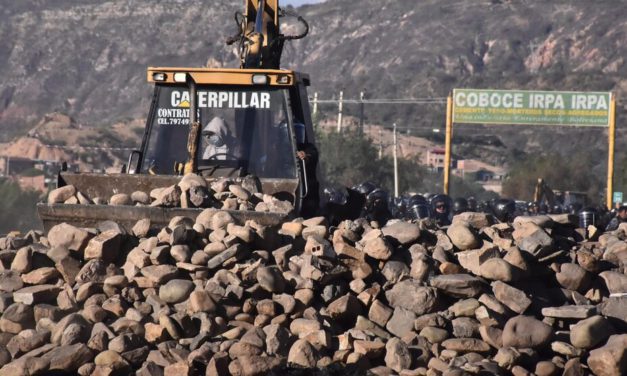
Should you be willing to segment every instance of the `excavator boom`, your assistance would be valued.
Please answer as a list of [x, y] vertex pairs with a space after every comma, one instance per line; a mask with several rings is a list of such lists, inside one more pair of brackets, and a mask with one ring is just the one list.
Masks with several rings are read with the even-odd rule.
[[[236, 13], [235, 17], [239, 30], [237, 34], [226, 41], [229, 45], [239, 41], [240, 67], [244, 69], [280, 69], [280, 62], [285, 41], [290, 40], [300, 39], [306, 36], [309, 28], [307, 22], [301, 17], [280, 8], [278, 0], [245, 0], [245, 13]], [[281, 16], [294, 16], [304, 27], [304, 32], [298, 35], [290, 36], [283, 35], [280, 30], [280, 20]]]

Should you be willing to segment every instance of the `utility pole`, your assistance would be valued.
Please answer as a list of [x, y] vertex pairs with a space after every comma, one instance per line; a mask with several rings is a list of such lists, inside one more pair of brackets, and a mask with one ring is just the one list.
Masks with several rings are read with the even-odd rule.
[[314, 93], [313, 103], [312, 114], [311, 116], [314, 128], [314, 129], [318, 129], [319, 125], [318, 110], [318, 91]]
[[342, 130], [342, 124], [343, 104], [343, 91], [340, 91], [339, 95], [338, 110], [337, 128], [337, 132], [340, 133]]
[[378, 159], [380, 160], [382, 159], [383, 151], [383, 145], [382, 134], [382, 130], [380, 127], [379, 132], [379, 148]]
[[398, 145], [397, 132], [396, 126], [397, 127], [396, 123], [393, 123], [393, 149], [394, 171], [394, 190], [395, 198], [399, 196], [399, 191], [398, 170], [398, 164], [397, 149]]
[[365, 110], [364, 105], [364, 93], [362, 90], [360, 93], [360, 131], [362, 135], [364, 132], [364, 114]]
[[313, 106], [312, 115], [315, 117], [317, 115], [318, 109], [318, 92], [316, 92], [314, 93]]

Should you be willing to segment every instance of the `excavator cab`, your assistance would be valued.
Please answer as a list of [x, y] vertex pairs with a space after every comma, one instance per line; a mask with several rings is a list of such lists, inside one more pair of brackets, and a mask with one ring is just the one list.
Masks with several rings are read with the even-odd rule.
[[[303, 123], [303, 104], [298, 85], [304, 85], [303, 79], [296, 81], [292, 72], [276, 73], [270, 76], [266, 73], [230, 72], [208, 70], [203, 73], [221, 73], [222, 77], [214, 80], [204, 78], [202, 72], [182, 72], [176, 69], [160, 68], [149, 68], [149, 80], [155, 83], [155, 91], [141, 150], [141, 156], [129, 171], [133, 172], [165, 175], [178, 173], [181, 165], [188, 162], [189, 155], [188, 148], [189, 134], [191, 130], [190, 111], [196, 111], [200, 135], [196, 142], [195, 164], [198, 173], [206, 177], [243, 177], [249, 175], [272, 179], [298, 178], [299, 167], [296, 160], [296, 147], [293, 122]], [[175, 82], [167, 82], [168, 75], [186, 77], [186, 80], [194, 80], [196, 100], [191, 101], [189, 85], [180, 85]], [[224, 76], [242, 83], [224, 85]], [[268, 81], [270, 77], [275, 81], [282, 80], [285, 84], [273, 84]]]
[[[280, 182], [283, 187], [291, 184], [292, 189], [281, 193], [299, 207], [311, 188], [306, 180], [307, 166], [295, 156], [300, 144], [315, 144], [306, 88], [309, 84], [308, 76], [297, 72], [282, 70], [218, 69], [206, 68], [190, 69], [176, 68], [148, 68], [148, 80], [156, 86], [141, 149], [129, 159], [128, 170], [130, 174], [181, 175], [191, 163], [195, 172], [209, 179], [222, 177], [241, 178], [252, 175], [264, 182]], [[304, 126], [304, 139], [297, 141], [295, 125]]]

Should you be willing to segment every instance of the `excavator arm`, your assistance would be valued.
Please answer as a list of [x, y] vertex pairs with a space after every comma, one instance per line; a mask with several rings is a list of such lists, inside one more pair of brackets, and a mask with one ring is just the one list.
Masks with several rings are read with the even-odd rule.
[[535, 188], [534, 195], [534, 201], [537, 205], [541, 204], [543, 200], [547, 200], [546, 201], [549, 207], [553, 207], [555, 205], [556, 201], [554, 192], [542, 178], [539, 178]]
[[[239, 43], [240, 67], [244, 69], [280, 69], [280, 62], [285, 41], [304, 38], [308, 34], [309, 27], [306, 21], [301, 17], [279, 7], [279, 0], [245, 0], [245, 13], [235, 13], [235, 19], [239, 29], [238, 34], [228, 39], [227, 44]], [[305, 28], [303, 33], [292, 36], [283, 35], [280, 31], [280, 19], [284, 16], [294, 16]]]

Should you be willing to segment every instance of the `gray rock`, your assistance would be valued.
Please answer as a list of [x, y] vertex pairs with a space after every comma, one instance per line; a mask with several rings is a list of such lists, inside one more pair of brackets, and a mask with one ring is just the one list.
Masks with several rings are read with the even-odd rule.
[[364, 252], [371, 257], [377, 260], [388, 260], [392, 255], [393, 249], [391, 245], [385, 239], [381, 237], [377, 237], [366, 242], [364, 248]]
[[141, 269], [141, 274], [148, 279], [155, 283], [162, 284], [175, 278], [178, 274], [178, 270], [175, 266], [171, 265], [150, 265], [152, 266], [147, 266]]
[[478, 337], [479, 333], [479, 322], [473, 318], [465, 317], [460, 317], [452, 320], [451, 323], [452, 328], [453, 336], [459, 338], [469, 338]]
[[307, 341], [303, 339], [299, 339], [292, 345], [288, 354], [288, 363], [299, 366], [307, 368], [311, 368], [315, 367], [318, 360], [317, 352], [311, 344]]
[[493, 225], [495, 221], [493, 216], [489, 214], [477, 212], [464, 212], [453, 217], [452, 223], [464, 223], [468, 225], [477, 230], [480, 230], [486, 227]]
[[321, 325], [318, 321], [310, 319], [302, 318], [298, 318], [293, 320], [290, 324], [290, 332], [294, 335], [302, 338], [306, 336], [311, 333], [315, 332], [321, 329]]
[[115, 262], [119, 254], [122, 242], [122, 236], [120, 233], [113, 231], [106, 231], [91, 239], [88, 243], [84, 251], [84, 257], [86, 260], [93, 259], [102, 259], [107, 264]]
[[456, 248], [462, 251], [478, 248], [480, 245], [480, 241], [473, 230], [469, 226], [467, 223], [460, 222], [456, 222], [449, 227], [446, 232], [451, 241]]
[[282, 274], [278, 268], [270, 266], [271, 267], [260, 267], [257, 271], [256, 277], [259, 284], [265, 291], [276, 293], [280, 293], [284, 291], [286, 282]]
[[335, 300], [326, 307], [327, 315], [336, 320], [340, 322], [345, 323], [353, 324], [356, 318], [361, 312], [362, 308], [361, 303], [355, 296], [349, 293]]
[[395, 308], [391, 318], [387, 321], [386, 328], [390, 333], [400, 338], [413, 331], [414, 327], [414, 321], [416, 318], [416, 314], [413, 312], [403, 308], [399, 306]]
[[556, 278], [561, 285], [566, 288], [574, 291], [585, 292], [590, 284], [591, 279], [589, 273], [579, 265], [571, 263], [567, 263], [560, 266], [560, 271], [556, 274]]
[[26, 273], [30, 271], [32, 267], [32, 259], [33, 255], [30, 247], [23, 247], [17, 251], [11, 265], [10, 269], [21, 274]]
[[490, 351], [490, 346], [486, 343], [481, 340], [473, 338], [454, 338], [443, 341], [441, 345], [446, 349], [460, 353], [486, 353]]
[[381, 273], [386, 279], [388, 281], [392, 283], [396, 283], [402, 279], [410, 274], [410, 270], [404, 262], [390, 260], [385, 263], [385, 265], [381, 271]]
[[0, 330], [1, 332], [17, 334], [25, 329], [30, 329], [35, 327], [33, 307], [20, 303], [14, 303], [8, 306], [0, 318]]
[[46, 303], [55, 301], [61, 289], [55, 285], [39, 285], [35, 286], [31, 286], [23, 288], [13, 293], [13, 298], [15, 302], [30, 305], [41, 303]]
[[498, 258], [501, 256], [497, 248], [491, 247], [486, 249], [470, 250], [468, 251], [458, 252], [455, 254], [459, 262], [462, 267], [475, 275], [481, 275], [481, 265], [491, 258]]
[[431, 285], [446, 294], [458, 298], [472, 298], [480, 295], [485, 285], [480, 279], [468, 274], [451, 274], [447, 275], [440, 275], [435, 277], [430, 280]]
[[542, 257], [552, 250], [554, 242], [550, 235], [549, 235], [538, 225], [532, 222], [526, 222], [516, 226], [513, 236], [517, 246], [522, 250], [525, 251], [538, 258]]
[[510, 282], [515, 281], [519, 279], [519, 274], [518, 270], [514, 268], [511, 264], [504, 260], [500, 258], [491, 258], [484, 262], [480, 267], [480, 276], [490, 280], [496, 280], [506, 282]]
[[159, 298], [165, 302], [172, 304], [179, 303], [183, 301], [187, 300], [190, 294], [193, 290], [195, 286], [193, 282], [188, 280], [175, 279], [171, 280], [164, 285], [160, 287], [159, 292]]
[[155, 200], [150, 206], [172, 207], [176, 207], [180, 206], [181, 200], [181, 196], [182, 192], [180, 188], [176, 185], [159, 190], [161, 191], [155, 193]]
[[63, 203], [72, 197], [77, 193], [76, 188], [72, 185], [68, 185], [53, 190], [49, 193], [48, 198], [48, 204], [56, 204]]
[[397, 242], [403, 245], [408, 245], [413, 243], [419, 240], [421, 232], [419, 225], [405, 222], [396, 222], [396, 223], [383, 227], [381, 230], [384, 236], [394, 239]]
[[394, 285], [390, 290], [386, 291], [385, 295], [390, 305], [395, 308], [400, 307], [408, 310], [420, 315], [432, 312], [436, 307], [438, 300], [437, 290], [431, 287], [425, 287], [420, 285], [418, 281], [412, 280], [406, 280]]
[[504, 347], [529, 348], [539, 349], [549, 344], [553, 336], [553, 330], [550, 326], [530, 316], [517, 316], [508, 320], [504, 327], [502, 339]]
[[432, 344], [436, 343], [440, 343], [449, 337], [449, 332], [444, 329], [431, 326], [427, 326], [420, 331], [419, 335], [427, 339]]
[[289, 351], [292, 344], [292, 337], [290, 333], [287, 329], [280, 325], [276, 324], [272, 324], [263, 328], [265, 335], [265, 339], [266, 351], [268, 355], [275, 356], [287, 356]]
[[385, 327], [388, 321], [393, 313], [393, 309], [387, 306], [378, 300], [374, 300], [371, 305], [368, 314], [368, 318], [375, 323], [381, 326], [381, 327]]
[[605, 271], [599, 274], [599, 275], [603, 280], [610, 294], [627, 294], [627, 274], [611, 271]]
[[121, 193], [120, 194], [116, 194], [111, 197], [109, 201], [110, 206], [111, 205], [118, 206], [128, 206], [133, 205], [133, 201], [131, 197], [127, 194]]
[[499, 281], [497, 281], [492, 283], [492, 288], [496, 299], [511, 310], [520, 314], [524, 313], [531, 304], [531, 300], [528, 298], [524, 292], [511, 286]]
[[75, 252], [84, 250], [88, 242], [93, 235], [82, 229], [77, 228], [63, 222], [62, 224], [56, 225], [49, 231], [47, 237], [52, 248], [59, 247], [65, 248], [71, 251], [75, 251]]
[[608, 341], [603, 347], [590, 351], [587, 363], [590, 368], [595, 375], [604, 376], [619, 376], [627, 374], [627, 351], [627, 334], [611, 336]]
[[568, 306], [552, 307], [547, 307], [542, 309], [542, 314], [546, 317], [564, 318], [573, 319], [581, 319], [589, 317], [596, 313], [596, 307], [591, 305], [566, 305]]
[[149, 205], [151, 201], [150, 197], [146, 192], [140, 191], [136, 191], [131, 194], [130, 198], [131, 200], [134, 204]]
[[601, 313], [602, 315], [616, 320], [621, 321], [623, 326], [627, 326], [627, 296], [617, 296], [615, 297], [611, 297], [605, 301], [600, 305]]
[[222, 266], [224, 262], [233, 257], [236, 257], [242, 253], [243, 249], [240, 244], [235, 244], [224, 251], [213, 257], [209, 260], [207, 265], [209, 269], [215, 269]]
[[384, 361], [385, 361], [386, 366], [395, 371], [400, 373], [401, 371], [406, 369], [410, 369], [412, 365], [412, 358], [408, 348], [406, 344], [397, 338], [392, 338], [387, 341], [385, 348], [386, 352]]
[[56, 348], [42, 356], [42, 359], [50, 362], [49, 370], [53, 371], [54, 370], [66, 372], [76, 372], [83, 364], [91, 362], [93, 360], [94, 356], [91, 350], [84, 344], [74, 344], [76, 345], [62, 346]]
[[597, 315], [581, 321], [571, 327], [570, 334], [570, 341], [573, 346], [583, 349], [590, 349], [603, 342], [612, 334], [613, 330], [612, 326], [606, 318]]
[[0, 271], [0, 291], [4, 292], [11, 293], [22, 288], [23, 287], [23, 283], [18, 272], [11, 270]]

